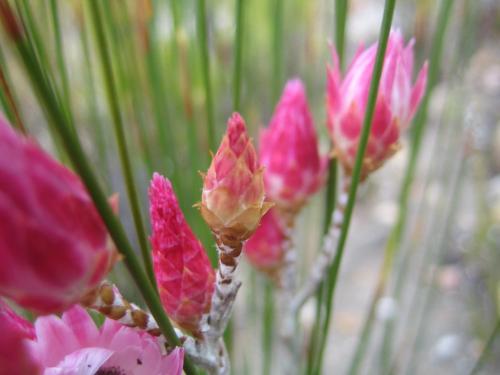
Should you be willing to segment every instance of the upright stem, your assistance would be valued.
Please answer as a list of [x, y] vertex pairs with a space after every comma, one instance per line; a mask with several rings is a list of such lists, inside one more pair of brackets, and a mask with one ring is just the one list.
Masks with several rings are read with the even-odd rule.
[[[377, 52], [365, 115], [363, 123], [363, 127], [357, 151], [355, 164], [352, 175], [352, 183], [349, 191], [349, 195], [345, 211], [344, 222], [341, 231], [334, 260], [330, 270], [332, 273], [332, 282], [329, 286], [327, 297], [327, 312], [331, 310], [334, 294], [349, 228], [351, 218], [354, 206], [358, 185], [360, 181], [364, 155], [371, 129], [375, 106], [377, 98], [379, 84], [381, 76], [387, 44], [392, 22], [396, 0], [385, 0], [384, 10]], [[325, 335], [320, 350], [318, 373], [321, 372], [322, 361], [327, 335]], [[329, 323], [332, 314], [330, 312], [326, 317], [325, 332], [327, 332], [329, 327]]]
[[122, 119], [119, 106], [117, 99], [118, 98], [109, 54], [109, 50], [103, 26], [101, 13], [97, 0], [93, 0], [88, 3], [91, 13], [94, 25], [101, 61], [106, 89], [107, 97], [113, 120], [115, 136], [117, 142], [120, 160], [126, 183], [127, 193], [140, 246], [142, 256], [151, 285], [156, 289], [156, 283], [150, 253], [148, 247], [146, 235], [138, 198], [133, 170], [128, 152]]
[[335, 45], [336, 49], [339, 59], [339, 63], [341, 70], [343, 66], [345, 46], [345, 33], [347, 18], [348, 4], [348, 0], [335, 0]]
[[199, 45], [201, 56], [201, 62], [204, 88], [205, 92], [205, 99], [207, 119], [208, 135], [208, 142], [209, 150], [214, 151], [218, 148], [216, 142], [217, 136], [214, 121], [214, 112], [213, 97], [210, 73], [210, 62], [208, 46], [205, 0], [197, 0], [197, 26]]
[[234, 57], [233, 90], [233, 111], [240, 111], [241, 83], [242, 62], [243, 42], [244, 20], [244, 8], [245, 0], [236, 0], [236, 31], [235, 36]]
[[5, 62], [3, 53], [0, 49], [0, 85], [5, 101], [5, 109], [8, 115], [10, 113], [12, 118], [8, 118], [22, 133], [26, 135], [27, 131], [21, 118], [20, 113], [15, 100], [14, 95], [10, 87], [10, 81], [9, 81]]
[[283, 0], [272, 0], [272, 5], [273, 7], [270, 20], [273, 26], [272, 31], [272, 57], [273, 55], [272, 64], [272, 102], [274, 103], [278, 100], [281, 88], [283, 77]]

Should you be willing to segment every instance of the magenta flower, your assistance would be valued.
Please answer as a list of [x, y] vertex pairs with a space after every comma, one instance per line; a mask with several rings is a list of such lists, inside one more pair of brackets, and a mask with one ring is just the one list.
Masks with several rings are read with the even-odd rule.
[[181, 375], [183, 363], [183, 348], [178, 348], [167, 355], [162, 342], [157, 338], [146, 333], [122, 325], [110, 319], [106, 319], [103, 325], [98, 329], [84, 308], [76, 306], [63, 313], [62, 319], [53, 315], [38, 318], [35, 323], [36, 339], [30, 343], [34, 355], [44, 369], [44, 375], [86, 375], [109, 374], [152, 375]]
[[215, 275], [205, 251], [201, 243], [195, 236], [185, 220], [170, 182], [159, 174], [155, 173], [151, 182], [149, 192], [152, 233], [151, 239], [153, 254], [154, 269], [162, 303], [168, 315], [177, 325], [195, 336], [199, 336], [199, 325], [202, 315], [209, 311], [214, 287]]
[[284, 253], [284, 242], [286, 238], [285, 231], [274, 209], [270, 209], [263, 217], [259, 226], [252, 236], [245, 243], [243, 249], [248, 260], [258, 269], [266, 273], [272, 277], [276, 276], [276, 272], [281, 267]]
[[12, 299], [25, 308], [41, 313], [59, 312], [78, 302], [97, 285], [107, 272], [113, 257], [113, 252], [106, 229], [89, 195], [77, 176], [67, 168], [57, 162], [33, 142], [16, 134], [4, 120], [0, 119], [0, 294]]
[[[363, 178], [383, 164], [385, 160], [397, 151], [399, 144], [400, 131], [406, 128], [413, 117], [422, 98], [425, 89], [427, 76], [427, 62], [421, 69], [413, 86], [412, 77], [414, 59], [413, 52], [413, 39], [405, 47], [403, 35], [397, 30], [390, 33], [372, 127], [365, 155], [362, 173]], [[368, 98], [369, 90], [376, 55], [377, 43], [367, 49], [359, 51], [342, 79], [338, 64], [336, 52], [332, 50], [333, 60], [333, 66], [328, 69], [327, 88], [328, 127], [334, 146], [334, 151], [348, 174], [351, 172], [354, 164], [361, 129]]]
[[327, 164], [327, 158], [321, 158], [318, 151], [318, 142], [311, 114], [309, 109], [303, 84], [299, 79], [289, 80], [286, 85], [281, 98], [276, 108], [268, 128], [262, 131], [260, 137], [259, 160], [265, 168], [264, 177], [267, 196], [283, 208], [295, 210], [301, 207], [308, 197], [320, 188], [325, 179], [325, 171]]
[[256, 152], [247, 133], [244, 120], [237, 112], [228, 120], [227, 131], [220, 145], [204, 178], [202, 197], [200, 208], [202, 216], [214, 233], [225, 240], [238, 242], [247, 239], [254, 231], [259, 223], [261, 218], [270, 207], [269, 203], [265, 202], [263, 171], [258, 162]]
[[7, 304], [0, 299], [0, 375], [36, 375], [41, 373], [40, 367], [37, 361], [31, 351], [29, 341], [35, 339], [35, 332], [32, 324], [12, 311]]

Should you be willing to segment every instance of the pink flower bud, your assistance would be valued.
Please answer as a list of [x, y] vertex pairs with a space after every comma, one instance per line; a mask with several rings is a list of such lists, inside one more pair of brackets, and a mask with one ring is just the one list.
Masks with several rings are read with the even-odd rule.
[[271, 205], [264, 201], [264, 193], [263, 170], [259, 167], [255, 150], [248, 136], [243, 118], [238, 113], [234, 113], [228, 122], [227, 131], [204, 179], [202, 201], [200, 207], [202, 216], [212, 230], [223, 242], [227, 241], [240, 242], [248, 238], [256, 228], [261, 218]]
[[[397, 30], [390, 33], [371, 131], [365, 155], [363, 166], [362, 176], [366, 177], [369, 173], [380, 167], [386, 159], [396, 152], [399, 147], [400, 131], [408, 126], [416, 111], [425, 90], [427, 74], [427, 62], [422, 68], [414, 85], [412, 85], [413, 58], [413, 39], [405, 47], [403, 38], [400, 32]], [[377, 43], [366, 50], [360, 49], [347, 71], [343, 81], [339, 69], [336, 52], [332, 50], [333, 60], [333, 66], [328, 69], [327, 91], [328, 128], [334, 144], [335, 153], [349, 174], [354, 166], [356, 153], [368, 98], [372, 74], [376, 56]]]
[[279, 103], [276, 108], [268, 128], [262, 131], [260, 138], [259, 159], [265, 169], [264, 177], [267, 196], [282, 208], [297, 210], [306, 201], [308, 197], [319, 189], [324, 181], [327, 158], [321, 158], [318, 152], [318, 143], [311, 114], [309, 109], [303, 84], [300, 80], [294, 79], [287, 83]]
[[274, 209], [270, 209], [263, 217], [259, 226], [253, 235], [245, 243], [243, 249], [249, 261], [258, 269], [274, 277], [276, 272], [282, 264], [284, 252], [284, 242], [286, 239], [285, 231]]
[[113, 257], [113, 253], [106, 229], [89, 195], [77, 176], [71, 171], [54, 160], [33, 142], [17, 135], [4, 120], [0, 120], [0, 294], [9, 297], [25, 308], [44, 314], [61, 311], [78, 302], [100, 282], [107, 272]]
[[0, 375], [23, 375], [27, 374], [34, 375], [41, 374], [40, 367], [31, 351], [29, 345], [29, 341], [35, 339], [35, 333], [33, 325], [30, 322], [19, 316], [13, 311], [0, 299]]
[[169, 316], [179, 326], [195, 336], [199, 334], [199, 323], [203, 314], [209, 312], [214, 287], [215, 275], [205, 251], [201, 243], [195, 236], [185, 220], [170, 182], [159, 174], [154, 173], [149, 190], [150, 208], [150, 215], [152, 226], [152, 234], [151, 239], [153, 254], [154, 269], [162, 303]]

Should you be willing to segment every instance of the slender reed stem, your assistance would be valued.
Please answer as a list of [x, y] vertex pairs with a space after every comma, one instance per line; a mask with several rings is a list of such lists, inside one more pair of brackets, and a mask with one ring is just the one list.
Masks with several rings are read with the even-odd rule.
[[[366, 147], [371, 129], [378, 89], [383, 67], [385, 53], [393, 17], [396, 0], [385, 0], [383, 17], [381, 25], [380, 34], [373, 74], [370, 86], [369, 95], [363, 123], [363, 127], [358, 147], [347, 204], [344, 214], [344, 219], [338, 243], [334, 260], [330, 270], [332, 273], [332, 283], [328, 286], [327, 303], [327, 311], [325, 329], [327, 333], [332, 313], [331, 311], [335, 289], [339, 273], [340, 266], [343, 255], [355, 201], [358, 185], [360, 181], [362, 166]], [[326, 344], [326, 335], [319, 349], [320, 353], [317, 374], [321, 373], [323, 355]]]
[[336, 49], [339, 59], [339, 65], [342, 70], [344, 58], [345, 53], [345, 32], [347, 19], [348, 5], [348, 0], [335, 0], [335, 45]]
[[[18, 22], [7, 0], [0, 0], [0, 19], [8, 37], [15, 45], [23, 65], [40, 102], [44, 105], [49, 122], [60, 137], [68, 155], [86, 187], [112, 238], [118, 249], [124, 257], [124, 262], [138, 287], [161, 330], [164, 335], [173, 345], [180, 346], [180, 342], [164, 311], [158, 296], [148, 279], [139, 262], [128, 240], [121, 222], [117, 218], [108, 203], [107, 198], [99, 185], [88, 160], [85, 155], [78, 139], [70, 129], [65, 116], [58, 103], [54, 92], [47, 82], [36, 57], [26, 40], [26, 36], [23, 29]], [[196, 371], [187, 357], [183, 366], [187, 374], [196, 374]]]
[[272, 3], [273, 8], [270, 17], [272, 28], [272, 102], [275, 103], [279, 98], [283, 81], [283, 15], [284, 11], [283, 6], [283, 0], [273, 0]]
[[148, 247], [146, 233], [140, 208], [133, 170], [127, 148], [123, 124], [117, 99], [118, 99], [109, 53], [108, 44], [104, 32], [101, 13], [98, 2], [94, 0], [88, 3], [92, 18], [100, 55], [109, 107], [112, 115], [115, 135], [118, 147], [119, 154], [126, 185], [128, 198], [130, 203], [133, 218], [140, 246], [142, 256], [151, 285], [156, 289], [156, 283], [150, 253]]
[[213, 96], [210, 73], [210, 61], [208, 47], [205, 0], [197, 0], [197, 28], [201, 58], [201, 62], [204, 88], [205, 92], [205, 99], [207, 119], [208, 140], [209, 150], [216, 150], [217, 146], [216, 142], [217, 136], [214, 121], [214, 113]]
[[262, 335], [263, 340], [262, 347], [262, 354], [263, 362], [262, 375], [270, 375], [272, 366], [272, 352], [273, 342], [274, 334], [273, 336], [274, 318], [274, 292], [271, 283], [265, 279], [264, 289], [263, 318], [263, 322], [262, 326], [263, 330]]
[[481, 370], [485, 363], [493, 348], [494, 344], [500, 333], [500, 318], [498, 318], [495, 326], [482, 352], [474, 366], [469, 374], [470, 375], [475, 375]]
[[241, 83], [242, 61], [243, 43], [244, 21], [244, 10], [245, 0], [236, 0], [236, 31], [235, 35], [234, 58], [233, 86], [233, 111], [240, 111]]

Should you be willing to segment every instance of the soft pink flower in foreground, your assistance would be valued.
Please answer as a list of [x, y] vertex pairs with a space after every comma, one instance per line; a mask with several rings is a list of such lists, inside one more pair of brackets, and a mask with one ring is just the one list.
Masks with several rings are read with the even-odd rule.
[[[398, 30], [391, 32], [388, 43], [371, 132], [366, 151], [362, 174], [363, 178], [382, 165], [384, 161], [397, 151], [399, 144], [400, 131], [406, 128], [412, 119], [423, 96], [426, 84], [427, 74], [427, 62], [421, 70], [413, 86], [412, 77], [414, 59], [413, 52], [413, 39], [405, 47], [403, 37]], [[369, 89], [376, 55], [377, 43], [367, 49], [359, 51], [348, 69], [343, 80], [340, 73], [336, 52], [332, 50], [333, 58], [333, 66], [328, 69], [327, 92], [328, 128], [334, 144], [334, 151], [349, 174], [353, 167], [369, 93]]]
[[19, 316], [13, 311], [0, 299], [0, 375], [36, 375], [41, 373], [40, 366], [32, 354], [28, 342], [36, 337], [33, 326], [30, 322]]
[[201, 243], [195, 236], [185, 220], [170, 182], [159, 174], [155, 173], [151, 182], [149, 192], [152, 233], [151, 239], [153, 254], [154, 269], [161, 299], [167, 313], [177, 325], [195, 336], [199, 335], [199, 323], [203, 314], [209, 312], [214, 285], [215, 275], [205, 251]]
[[270, 209], [263, 217], [259, 226], [252, 236], [245, 243], [243, 249], [247, 258], [256, 268], [274, 277], [275, 272], [281, 267], [284, 253], [284, 242], [286, 239], [285, 231], [274, 209]]
[[107, 272], [113, 255], [109, 241], [107, 231], [90, 197], [79, 179], [75, 174], [52, 158], [33, 142], [15, 133], [4, 120], [0, 119], [0, 294], [9, 297], [25, 308], [41, 313], [48, 313], [61, 311], [80, 301], [83, 296], [96, 286]]
[[259, 158], [260, 163], [265, 167], [264, 177], [267, 196], [281, 207], [289, 209], [299, 209], [308, 197], [319, 189], [324, 181], [327, 158], [321, 158], [318, 151], [318, 143], [312, 117], [309, 109], [303, 84], [300, 80], [295, 79], [288, 82], [267, 129], [263, 130], [260, 137]]
[[212, 162], [204, 178], [202, 201], [200, 207], [202, 216], [214, 233], [223, 239], [236, 242], [247, 239], [257, 227], [261, 218], [269, 208], [270, 204], [265, 202], [263, 175], [263, 171], [258, 162], [256, 152], [247, 133], [245, 124], [243, 119], [238, 113], [234, 113], [228, 122], [226, 133]]
[[63, 314], [62, 319], [54, 315], [37, 318], [35, 323], [36, 339], [31, 344], [33, 353], [45, 369], [43, 375], [96, 375], [103, 374], [138, 375], [181, 375], [183, 363], [183, 349], [178, 348], [168, 355], [159, 339], [148, 334], [122, 325], [110, 319], [106, 319], [102, 327], [97, 328], [87, 312], [79, 306], [75, 306]]

